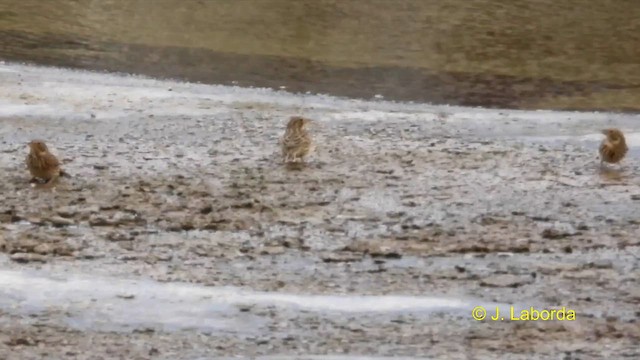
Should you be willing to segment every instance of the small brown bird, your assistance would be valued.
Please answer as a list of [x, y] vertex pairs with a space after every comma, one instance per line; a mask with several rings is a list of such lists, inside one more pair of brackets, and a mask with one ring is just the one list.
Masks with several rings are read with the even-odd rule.
[[30, 151], [26, 159], [27, 166], [32, 176], [31, 182], [37, 182], [39, 179], [44, 181], [48, 184], [54, 184], [57, 179], [61, 176], [68, 176], [61, 168], [61, 165], [58, 159], [48, 149], [43, 140], [34, 140], [28, 143]]
[[304, 157], [308, 155], [313, 149], [313, 141], [309, 133], [306, 128], [307, 125], [311, 123], [311, 120], [298, 116], [292, 116], [289, 120], [285, 133], [281, 140], [282, 150], [282, 154], [285, 163], [291, 162], [304, 161]]
[[605, 129], [601, 131], [607, 137], [602, 142], [599, 148], [599, 151], [601, 159], [601, 166], [603, 162], [612, 163], [617, 163], [622, 160], [628, 151], [628, 149], [624, 135], [619, 129], [611, 128], [609, 129]]

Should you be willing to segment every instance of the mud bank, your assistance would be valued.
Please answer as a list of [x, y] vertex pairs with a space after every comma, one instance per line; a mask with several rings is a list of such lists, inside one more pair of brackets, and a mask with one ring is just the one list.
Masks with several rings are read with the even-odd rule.
[[[517, 359], [635, 357], [640, 336], [638, 321], [639, 290], [640, 124], [638, 115], [625, 114], [498, 110], [365, 101], [250, 89], [159, 81], [143, 78], [4, 64], [0, 66], [1, 175], [0, 236], [0, 352], [19, 358], [132, 358], [191, 359], [236, 356], [404, 356], [416, 358], [512, 358]], [[288, 116], [298, 113], [316, 120], [317, 151], [303, 171], [288, 171], [279, 164], [277, 142]], [[51, 192], [32, 189], [23, 163], [27, 140], [44, 137], [72, 175]], [[475, 321], [469, 309], [494, 303], [521, 308], [570, 308], [576, 311], [576, 321]], [[601, 127], [618, 126], [627, 133], [631, 151], [623, 165], [600, 170], [596, 152]], [[410, 301], [419, 301], [417, 312]]]

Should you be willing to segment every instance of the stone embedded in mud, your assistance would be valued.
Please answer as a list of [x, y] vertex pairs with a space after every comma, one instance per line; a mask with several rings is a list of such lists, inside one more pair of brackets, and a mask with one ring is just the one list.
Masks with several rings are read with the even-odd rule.
[[44, 220], [38, 217], [29, 217], [25, 220], [28, 222], [34, 225], [45, 225], [45, 224]]
[[573, 236], [579, 234], [577, 230], [570, 224], [566, 223], [555, 223], [550, 227], [546, 228], [542, 231], [541, 236], [546, 239], [558, 239]]
[[581, 231], [585, 231], [590, 229], [590, 228], [587, 224], [583, 223], [579, 223], [577, 226], [577, 230]]
[[252, 304], [240, 304], [236, 306], [240, 312], [247, 312], [251, 311], [254, 307], [254, 305]]
[[206, 205], [200, 209], [200, 213], [204, 215], [211, 213], [213, 210], [213, 209], [212, 205]]
[[0, 223], [14, 223], [19, 221], [23, 219], [15, 213], [17, 212], [13, 209], [7, 209], [0, 213]]
[[542, 231], [541, 236], [546, 239], [554, 239], [561, 238], [565, 237], [565, 235], [557, 229], [547, 228]]
[[131, 241], [120, 241], [119, 243], [118, 241], [118, 246], [123, 249], [129, 251], [133, 251], [134, 249], [134, 243]]
[[70, 218], [74, 217], [77, 213], [77, 211], [75, 207], [67, 206], [63, 207], [62, 207], [57, 210], [57, 214], [61, 217], [66, 218]]
[[173, 259], [173, 254], [172, 254], [168, 252], [166, 253], [162, 253], [152, 254], [148, 255], [145, 259], [145, 262], [151, 263], [160, 262], [164, 262], [169, 261]]
[[74, 251], [75, 251], [74, 247], [68, 244], [64, 243], [59, 243], [53, 248], [53, 252], [55, 255], [62, 256], [73, 256]]
[[47, 219], [47, 221], [51, 223], [54, 227], [60, 227], [69, 226], [74, 224], [74, 220], [66, 218], [57, 216], [53, 216]]
[[80, 251], [76, 252], [76, 251], [73, 252], [73, 256], [77, 259], [85, 259], [89, 260], [103, 258], [105, 257], [105, 254], [101, 252], [93, 251], [90, 250], [86, 251]]
[[399, 211], [395, 212], [396, 211], [386, 212], [387, 217], [394, 219], [400, 218], [406, 216], [407, 214], [407, 213], [403, 211]]
[[180, 230], [185, 231], [190, 231], [195, 229], [196, 228], [193, 223], [194, 222], [188, 221], [184, 221], [180, 226]]
[[155, 333], [155, 329], [154, 329], [150, 327], [144, 327], [140, 328], [136, 328], [131, 331], [135, 334], [151, 334]]
[[362, 254], [358, 254], [351, 252], [340, 252], [336, 253], [331, 253], [321, 256], [321, 258], [325, 263], [329, 263], [350, 262], [360, 261], [364, 258]]
[[392, 249], [389, 247], [385, 247], [381, 246], [381, 247], [371, 249], [369, 252], [369, 255], [374, 258], [378, 258], [379, 257], [389, 259], [398, 259], [402, 258], [402, 254], [396, 250]]
[[562, 231], [557, 229], [551, 228], [547, 228], [542, 231], [541, 236], [545, 239], [559, 239], [571, 236], [571, 234]]
[[188, 250], [193, 253], [199, 256], [205, 257], [209, 257], [213, 255], [211, 249], [208, 249], [210, 248], [199, 245], [197, 246], [192, 247]]
[[371, 245], [366, 242], [362, 241], [357, 241], [350, 244], [348, 245], [343, 248], [342, 251], [352, 252], [361, 253], [367, 253], [369, 248]]
[[92, 215], [89, 220], [89, 225], [92, 226], [110, 226], [114, 225], [113, 223], [104, 217], [98, 215], [94, 216]]
[[116, 242], [129, 241], [133, 240], [134, 238], [131, 234], [127, 233], [124, 233], [116, 231], [112, 231], [107, 234], [106, 237], [108, 240]]
[[51, 244], [45, 243], [40, 243], [42, 244], [38, 244], [33, 250], [34, 253], [42, 255], [46, 255], [49, 254], [53, 252], [53, 247]]
[[574, 280], [597, 280], [602, 278], [602, 274], [604, 274], [599, 271], [591, 269], [587, 269], [579, 271], [564, 273], [563, 276], [564, 278]]
[[284, 247], [289, 248], [296, 248], [304, 250], [308, 250], [310, 248], [304, 244], [304, 239], [300, 238], [284, 238], [283, 240], [282, 238], [280, 242]]
[[100, 226], [117, 226], [130, 224], [134, 224], [141, 225], [146, 223], [145, 219], [141, 218], [136, 214], [129, 212], [117, 211], [109, 218], [103, 215], [97, 214], [92, 214], [89, 219], [89, 225], [97, 227]]
[[486, 226], [491, 225], [502, 224], [509, 221], [508, 219], [494, 216], [486, 215], [480, 215], [479, 217], [474, 220], [480, 224]]
[[480, 283], [480, 286], [489, 287], [506, 287], [515, 288], [533, 283], [534, 279], [532, 276], [517, 275], [505, 274], [500, 274], [498, 275], [493, 275], [483, 279]]
[[493, 250], [488, 247], [488, 246], [476, 244], [473, 244], [466, 246], [462, 244], [454, 244], [449, 250], [448, 248], [448, 252], [455, 253], [479, 253], [484, 254], [489, 253]]
[[375, 257], [381, 258], [379, 257], [390, 259], [398, 259], [402, 257], [401, 253], [396, 249], [395, 249], [390, 246], [386, 246], [379, 243], [374, 243], [367, 241], [357, 241], [343, 248], [342, 251], [352, 252], [366, 254], [372, 257], [377, 258]]
[[36, 262], [41, 262], [43, 263], [47, 260], [45, 256], [37, 254], [29, 253], [15, 253], [11, 255], [10, 259], [13, 261], [21, 263]]
[[19, 346], [33, 346], [38, 345], [38, 342], [30, 337], [14, 336], [13, 335], [5, 344], [12, 347]]
[[636, 288], [632, 288], [627, 290], [623, 290], [623, 294], [624, 294], [628, 302], [636, 304], [640, 304], [640, 289]]
[[36, 246], [37, 246], [41, 243], [33, 239], [27, 238], [22, 238], [17, 241], [13, 243], [8, 246], [9, 252], [10, 254], [17, 253], [23, 253], [21, 252], [28, 253], [33, 252]]
[[604, 259], [599, 259], [588, 263], [585, 267], [588, 268], [605, 269], [609, 269], [613, 268], [613, 264], [612, 261]]
[[127, 300], [130, 300], [135, 298], [135, 295], [133, 294], [117, 294], [116, 297], [119, 298]]
[[124, 254], [117, 257], [117, 260], [124, 261], [133, 261], [143, 259], [147, 258], [146, 257], [146, 255], [142, 253], [132, 253], [130, 254]]
[[281, 246], [266, 246], [261, 249], [260, 250], [260, 255], [280, 255], [286, 252], [285, 247]]
[[511, 244], [513, 245], [508, 245], [505, 249], [506, 252], [511, 253], [526, 253], [530, 252], [530, 246], [526, 243], [523, 242], [528, 241], [527, 239], [520, 239], [521, 243]]
[[403, 201], [402, 206], [409, 207], [418, 207], [420, 204], [418, 202], [411, 200], [410, 201], [404, 202]]

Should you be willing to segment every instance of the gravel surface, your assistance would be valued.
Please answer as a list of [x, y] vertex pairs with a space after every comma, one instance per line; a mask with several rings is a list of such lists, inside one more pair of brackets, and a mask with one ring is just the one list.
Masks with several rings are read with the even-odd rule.
[[[640, 357], [640, 266], [640, 179], [640, 120], [637, 115], [565, 112], [494, 110], [354, 100], [251, 89], [170, 82], [134, 77], [5, 64], [0, 65], [1, 166], [0, 244], [0, 353], [11, 359], [200, 359], [237, 356], [288, 359], [392, 356], [453, 359], [584, 359]], [[288, 117], [294, 113], [313, 118], [317, 150], [304, 168], [286, 168], [279, 162], [277, 142]], [[28, 139], [44, 138], [70, 174], [52, 191], [31, 188], [24, 162]], [[473, 306], [493, 303], [507, 307], [546, 309], [564, 307], [576, 311], [575, 321], [476, 321], [470, 316]], [[601, 128], [616, 126], [626, 132], [631, 151], [621, 165], [600, 169], [597, 154]], [[213, 299], [210, 313], [203, 299]]]

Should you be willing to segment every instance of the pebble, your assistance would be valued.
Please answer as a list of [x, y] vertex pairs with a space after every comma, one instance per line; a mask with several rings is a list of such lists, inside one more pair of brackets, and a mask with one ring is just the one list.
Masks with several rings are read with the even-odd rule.
[[492, 275], [481, 280], [480, 282], [480, 286], [489, 287], [506, 287], [515, 288], [523, 286], [529, 284], [533, 283], [533, 278], [530, 276], [517, 275], [507, 274], [499, 274], [497, 275]]
[[43, 263], [46, 262], [47, 258], [45, 256], [37, 254], [31, 253], [15, 253], [10, 256], [10, 259], [16, 262], [22, 263], [35, 262], [39, 262]]
[[49, 218], [48, 217], [47, 221], [51, 222], [53, 226], [60, 227], [73, 225], [75, 220], [58, 216], [54, 216]]

